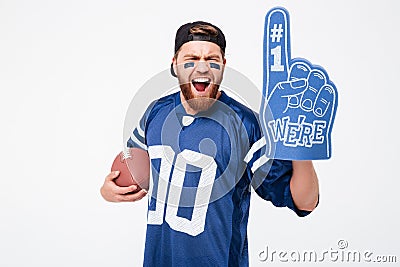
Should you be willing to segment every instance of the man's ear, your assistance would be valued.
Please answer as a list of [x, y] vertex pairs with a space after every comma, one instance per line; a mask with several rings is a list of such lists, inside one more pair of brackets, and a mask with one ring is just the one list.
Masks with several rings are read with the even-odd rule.
[[224, 57], [222, 67], [222, 73], [224, 71], [226, 64], [226, 60]]
[[177, 73], [176, 59], [174, 56], [172, 59], [171, 68], [170, 66], [170, 71], [172, 76], [177, 77], [176, 73]]
[[173, 56], [172, 61], [173, 69], [176, 75], [177, 71], [177, 67], [176, 58], [174, 57]]

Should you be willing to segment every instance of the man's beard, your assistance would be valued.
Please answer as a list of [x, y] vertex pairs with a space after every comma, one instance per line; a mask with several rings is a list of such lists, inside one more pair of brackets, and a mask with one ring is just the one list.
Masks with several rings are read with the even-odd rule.
[[218, 92], [219, 86], [220, 85], [211, 83], [209, 86], [210, 94], [209, 96], [195, 96], [192, 91], [192, 84], [190, 83], [180, 84], [181, 91], [186, 101], [190, 107], [192, 109], [197, 112], [208, 110], [208, 109], [215, 103]]

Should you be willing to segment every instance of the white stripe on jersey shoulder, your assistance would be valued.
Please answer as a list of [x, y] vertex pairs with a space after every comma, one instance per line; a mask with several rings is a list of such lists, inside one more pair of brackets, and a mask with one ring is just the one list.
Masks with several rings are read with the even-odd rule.
[[140, 122], [139, 122], [136, 128], [138, 132], [139, 135], [144, 138], [145, 136], [144, 130], [141, 128]]
[[260, 167], [264, 164], [268, 162], [270, 160], [264, 153], [264, 155], [257, 159], [253, 164], [251, 168], [252, 173], [255, 173], [259, 167]]
[[136, 137], [134, 133], [132, 133], [130, 137], [132, 141], [140, 147], [145, 150], [148, 150], [147, 145], [143, 143]]
[[250, 163], [249, 162], [253, 157], [254, 153], [264, 146], [265, 144], [266, 146], [266, 140], [264, 136], [261, 138], [252, 145], [252, 146], [245, 157], [244, 160], [246, 163]]

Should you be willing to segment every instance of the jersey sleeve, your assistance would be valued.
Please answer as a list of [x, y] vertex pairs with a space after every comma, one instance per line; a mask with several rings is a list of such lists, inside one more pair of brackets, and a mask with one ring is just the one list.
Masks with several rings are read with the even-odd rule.
[[155, 104], [155, 100], [153, 103], [151, 103], [139, 121], [137, 125], [133, 130], [127, 142], [127, 147], [132, 148], [132, 147], [139, 148], [146, 150], [148, 149], [145, 136], [146, 128], [147, 123], [150, 117], [151, 112]]
[[290, 182], [292, 174], [292, 161], [286, 160], [270, 159], [266, 157], [265, 152], [266, 144], [265, 137], [261, 137], [260, 133], [260, 138], [252, 145], [245, 159], [247, 163], [247, 170], [249, 177], [252, 177], [251, 184], [257, 194], [265, 200], [272, 202], [274, 206], [281, 207], [287, 207], [294, 211], [298, 216], [302, 217], [307, 215], [312, 212], [300, 210], [295, 206], [290, 189]]

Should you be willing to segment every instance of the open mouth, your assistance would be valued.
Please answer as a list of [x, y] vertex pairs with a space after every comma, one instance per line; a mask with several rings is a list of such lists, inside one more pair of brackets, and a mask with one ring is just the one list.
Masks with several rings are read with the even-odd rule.
[[192, 83], [195, 89], [200, 92], [204, 92], [207, 89], [211, 82], [211, 79], [209, 78], [196, 78], [192, 80]]

